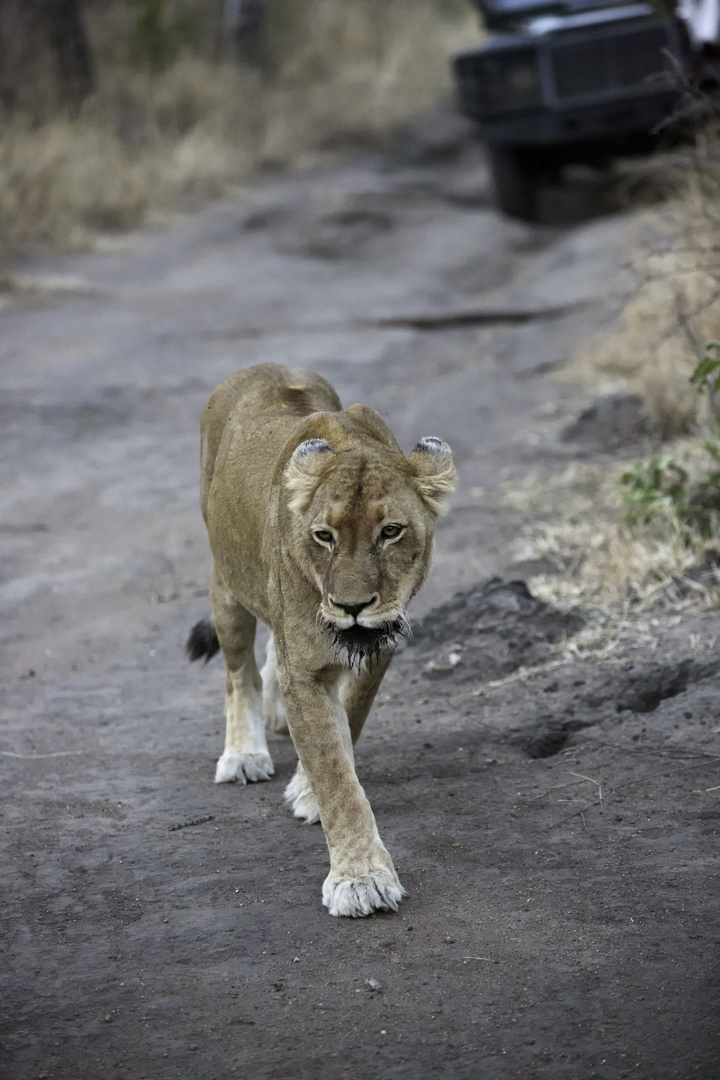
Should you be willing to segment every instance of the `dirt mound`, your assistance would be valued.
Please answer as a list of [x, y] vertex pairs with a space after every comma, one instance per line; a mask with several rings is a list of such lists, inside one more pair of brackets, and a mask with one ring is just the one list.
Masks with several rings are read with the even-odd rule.
[[421, 626], [414, 627], [415, 644], [424, 661], [422, 671], [427, 678], [442, 678], [450, 676], [459, 681], [486, 681], [500, 678], [525, 665], [542, 659], [554, 644], [579, 630], [584, 624], [584, 617], [578, 612], [562, 613], [532, 595], [524, 581], [507, 581], [498, 577], [491, 577], [455, 594], [452, 598], [429, 613]]
[[600, 709], [611, 705], [617, 713], [627, 712], [648, 713], [655, 711], [662, 702], [685, 692], [690, 685], [711, 677], [716, 674], [720, 665], [720, 660], [711, 657], [700, 659], [686, 658], [676, 663], [657, 663], [653, 662], [630, 665], [624, 671], [616, 673], [594, 690], [584, 696], [582, 704], [591, 709]]
[[[701, 658], [687, 657], [677, 661], [629, 663], [600, 680], [590, 689], [578, 694], [577, 689], [586, 680], [574, 678], [572, 671], [542, 687], [544, 694], [553, 694], [553, 708], [513, 734], [516, 744], [532, 758], [552, 757], [566, 747], [571, 733], [606, 723], [614, 724], [632, 721], [633, 715], [654, 713], [665, 701], [683, 696], [685, 717], [692, 717], [695, 706], [688, 707], [688, 694], [696, 685], [712, 679], [720, 667], [720, 660], [708, 655]], [[656, 732], [662, 729], [662, 721]]]

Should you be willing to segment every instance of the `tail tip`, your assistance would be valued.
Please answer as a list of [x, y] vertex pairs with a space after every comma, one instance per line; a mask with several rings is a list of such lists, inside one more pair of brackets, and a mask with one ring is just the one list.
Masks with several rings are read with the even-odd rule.
[[185, 649], [188, 659], [192, 662], [201, 659], [207, 664], [219, 650], [220, 646], [216, 631], [211, 619], [207, 618], [196, 623], [193, 627], [187, 640]]

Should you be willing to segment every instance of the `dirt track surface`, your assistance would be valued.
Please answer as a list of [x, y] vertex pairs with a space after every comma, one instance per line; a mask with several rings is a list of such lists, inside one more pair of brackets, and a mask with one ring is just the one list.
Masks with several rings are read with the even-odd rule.
[[[1, 563], [3, 870], [2, 1080], [261, 1078], [327, 1080], [342, 1077], [583, 1080], [716, 1078], [720, 1073], [717, 874], [719, 735], [717, 621], [657, 623], [657, 640], [602, 663], [580, 660], [492, 688], [484, 683], [546, 653], [558, 624], [506, 581], [522, 576], [509, 547], [525, 517], [494, 498], [499, 481], [564, 467], [574, 451], [558, 435], [586, 402], [548, 377], [586, 333], [612, 320], [627, 282], [623, 269], [641, 227], [631, 212], [568, 227], [533, 227], [502, 220], [490, 205], [482, 161], [470, 147], [448, 161], [416, 149], [394, 158], [373, 158], [276, 181], [154, 233], [132, 235], [114, 252], [31, 263], [2, 314]], [[442, 435], [454, 445], [462, 479], [451, 511], [439, 526], [436, 568], [414, 611], [427, 629], [393, 664], [357, 751], [358, 771], [409, 896], [397, 914], [356, 921], [330, 919], [319, 901], [328, 858], [321, 830], [293, 822], [281, 802], [295, 759], [288, 739], [274, 739], [275, 780], [247, 787], [212, 784], [223, 729], [221, 665], [190, 669], [181, 651], [190, 626], [207, 612], [208, 551], [198, 507], [198, 416], [206, 395], [232, 369], [266, 360], [311, 367], [331, 379], [346, 404], [361, 399], [381, 411], [407, 450], [422, 434]]]

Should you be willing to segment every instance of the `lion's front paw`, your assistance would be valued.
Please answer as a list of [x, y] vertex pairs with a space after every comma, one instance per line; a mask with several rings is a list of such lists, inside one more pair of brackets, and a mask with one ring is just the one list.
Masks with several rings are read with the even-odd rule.
[[217, 762], [215, 777], [215, 783], [226, 783], [238, 780], [243, 783], [269, 780], [274, 775], [274, 766], [270, 756], [267, 752], [240, 753], [232, 751], [225, 751]]
[[292, 810], [294, 816], [303, 820], [308, 824], [313, 824], [320, 820], [318, 804], [310, 785], [304, 773], [299, 768], [285, 789], [284, 796], [286, 802]]
[[362, 874], [355, 877], [339, 877], [330, 872], [323, 885], [322, 899], [330, 914], [334, 916], [359, 917], [370, 915], [376, 910], [397, 911], [400, 901], [406, 893], [395, 872], [383, 868], [374, 873]]

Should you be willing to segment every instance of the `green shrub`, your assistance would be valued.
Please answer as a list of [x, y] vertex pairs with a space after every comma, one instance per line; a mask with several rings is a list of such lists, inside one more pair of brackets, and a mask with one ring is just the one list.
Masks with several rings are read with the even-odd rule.
[[687, 516], [689, 500], [688, 487], [688, 471], [674, 461], [670, 455], [652, 458], [649, 462], [637, 462], [621, 475], [621, 483], [625, 489], [620, 495], [630, 507], [626, 515], [628, 525], [647, 524], [661, 512], [671, 511], [681, 522]]
[[[703, 445], [704, 456], [692, 477], [690, 471], [668, 454], [653, 458], [648, 462], [637, 462], [622, 474], [620, 481], [624, 488], [620, 496], [629, 505], [625, 520], [629, 525], [648, 524], [658, 515], [670, 513], [682, 526], [699, 533], [704, 540], [710, 538], [715, 531], [720, 504], [720, 444], [713, 439], [706, 439]], [[697, 365], [689, 381], [701, 393], [707, 393], [709, 400], [711, 425], [717, 425], [717, 404], [714, 399], [720, 388], [720, 340], [707, 343], [705, 355]]]

